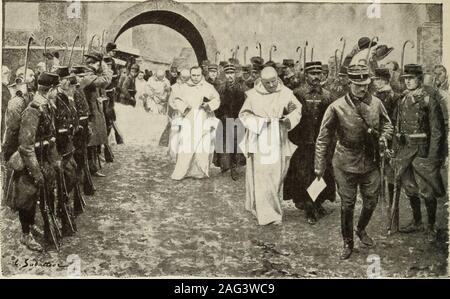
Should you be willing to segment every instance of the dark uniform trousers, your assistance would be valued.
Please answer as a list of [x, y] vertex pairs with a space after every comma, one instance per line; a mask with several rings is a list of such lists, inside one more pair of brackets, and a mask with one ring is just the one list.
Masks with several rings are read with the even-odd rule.
[[[366, 228], [376, 207], [380, 190], [380, 172], [377, 165], [375, 153], [371, 150], [374, 145], [367, 142], [367, 127], [376, 128], [381, 137], [389, 140], [392, 135], [393, 128], [385, 108], [379, 98], [369, 95], [362, 99], [356, 99], [350, 93], [329, 105], [323, 118], [319, 135], [316, 142], [315, 161], [316, 172], [323, 173], [326, 166], [326, 155], [331, 144], [333, 136], [337, 135], [338, 139], [333, 158], [333, 168], [335, 180], [337, 184], [337, 191], [341, 198], [341, 227], [344, 243], [353, 248], [353, 216], [357, 193], [359, 187], [363, 203], [363, 207], [357, 225], [357, 230], [362, 232]], [[362, 116], [369, 125], [365, 125]]]
[[357, 197], [357, 189], [359, 185], [362, 198], [363, 205], [357, 226], [357, 230], [363, 231], [368, 224], [375, 209], [378, 201], [380, 182], [380, 174], [378, 169], [375, 169], [366, 173], [353, 173], [347, 172], [335, 167], [334, 172], [338, 193], [341, 199], [341, 231], [345, 243], [353, 243], [353, 225], [354, 209]]

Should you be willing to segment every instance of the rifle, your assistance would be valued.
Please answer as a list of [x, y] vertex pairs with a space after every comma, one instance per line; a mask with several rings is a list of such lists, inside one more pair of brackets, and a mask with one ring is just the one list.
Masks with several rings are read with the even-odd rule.
[[395, 233], [399, 231], [399, 203], [401, 192], [401, 183], [399, 179], [397, 179], [397, 166], [395, 162], [395, 160], [393, 164], [394, 172], [394, 194], [393, 199], [389, 199], [389, 214], [388, 221], [389, 219], [388, 228], [388, 235]]
[[386, 190], [385, 177], [385, 170], [386, 146], [383, 141], [382, 143], [381, 141], [379, 148], [380, 164], [380, 194], [381, 212], [382, 218], [383, 216], [385, 207], [386, 199], [385, 188]]
[[85, 195], [94, 195], [95, 191], [95, 187], [94, 186], [89, 168], [88, 163], [87, 151], [85, 150], [84, 149], [83, 158], [83, 169], [84, 175], [83, 190]]
[[[39, 190], [40, 196], [39, 205], [44, 224], [44, 235], [47, 242], [50, 238], [57, 251], [59, 251], [60, 247], [60, 242], [62, 238], [62, 234], [53, 209], [52, 210], [49, 204], [48, 191], [48, 187], [47, 182], [45, 176], [44, 177], [43, 183]], [[43, 141], [40, 141], [40, 161], [42, 166], [43, 160], [43, 156], [44, 146]]]
[[69, 229], [69, 233], [72, 234], [76, 232], [76, 229], [72, 220], [72, 216], [70, 215], [68, 206], [69, 198], [67, 191], [64, 175], [62, 165], [58, 170], [58, 203], [60, 215], [63, 227], [63, 229]]
[[76, 185], [75, 183], [74, 198], [74, 212], [75, 216], [77, 216], [83, 213], [85, 209], [86, 205], [85, 199], [84, 198], [81, 192], [80, 186], [77, 181]]

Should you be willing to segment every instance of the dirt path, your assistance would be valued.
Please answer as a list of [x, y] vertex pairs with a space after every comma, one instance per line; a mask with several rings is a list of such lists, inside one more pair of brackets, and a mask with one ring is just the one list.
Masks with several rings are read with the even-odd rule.
[[[291, 202], [283, 202], [285, 215], [283, 225], [278, 227], [259, 227], [251, 215], [244, 210], [245, 191], [244, 178], [244, 168], [240, 169], [241, 177], [237, 182], [231, 180], [229, 173], [223, 175], [214, 167], [209, 179], [199, 180], [189, 179], [179, 182], [169, 180], [173, 165], [166, 153], [167, 149], [155, 146], [163, 125], [162, 118], [135, 111], [130, 107], [117, 106], [121, 129], [126, 137], [126, 144], [112, 147], [116, 157], [116, 162], [104, 166], [105, 178], [96, 178], [95, 183], [98, 190], [94, 197], [87, 197], [88, 209], [78, 220], [78, 234], [65, 240], [60, 252], [41, 254], [29, 252], [19, 243], [20, 231], [17, 215], [2, 206], [1, 213], [1, 247], [3, 275], [33, 274], [57, 276], [67, 275], [67, 269], [71, 269], [74, 254], [81, 260], [81, 275], [128, 276], [176, 276], [303, 277], [367, 277], [368, 266], [379, 262], [382, 276], [405, 277], [441, 276], [447, 273], [447, 247], [445, 243], [427, 243], [423, 234], [386, 236], [382, 232], [382, 219], [378, 208], [368, 229], [369, 234], [375, 238], [378, 246], [368, 249], [356, 242], [356, 251], [349, 261], [340, 261], [338, 257], [341, 248], [339, 202], [326, 204], [326, 208], [334, 212], [314, 226], [307, 225], [302, 211], [296, 210]], [[439, 203], [439, 228], [446, 227], [448, 217], [442, 199]], [[401, 222], [405, 223], [411, 215], [403, 198], [401, 205]], [[447, 230], [439, 230], [441, 238], [445, 238]], [[358, 215], [361, 206], [359, 201], [357, 207]]]

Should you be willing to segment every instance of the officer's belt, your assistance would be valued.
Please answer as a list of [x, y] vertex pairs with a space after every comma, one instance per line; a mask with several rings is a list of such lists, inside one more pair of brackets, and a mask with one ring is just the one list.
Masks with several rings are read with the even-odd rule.
[[427, 141], [427, 134], [425, 133], [421, 133], [407, 134], [401, 133], [403, 134], [396, 134], [396, 137], [399, 138], [403, 135], [405, 138], [406, 143], [411, 144], [421, 144]]
[[115, 90], [115, 88], [111, 88], [113, 89], [108, 89], [104, 91], [107, 93], [114, 92]]
[[56, 139], [55, 137], [51, 137], [51, 138], [47, 140], [43, 140], [38, 142], [36, 142], [34, 147], [36, 148], [40, 148], [42, 146], [51, 145], [49, 144], [55, 143]]
[[81, 121], [85, 120], [89, 118], [88, 116], [80, 116], [79, 119]]
[[364, 149], [365, 147], [365, 143], [363, 142], [351, 141], [341, 138], [343, 139], [338, 139], [339, 144], [347, 148], [354, 149]]

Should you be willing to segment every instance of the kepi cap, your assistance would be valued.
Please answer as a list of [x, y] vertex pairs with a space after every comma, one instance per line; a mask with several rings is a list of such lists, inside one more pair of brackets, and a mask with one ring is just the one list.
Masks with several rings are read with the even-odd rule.
[[369, 74], [369, 69], [367, 66], [363, 65], [353, 65], [348, 67], [347, 72], [348, 77], [350, 81], [351, 82], [358, 85], [367, 85], [371, 83], [371, 80]]

